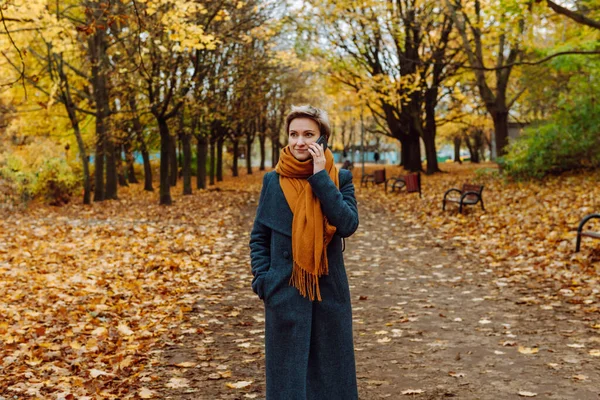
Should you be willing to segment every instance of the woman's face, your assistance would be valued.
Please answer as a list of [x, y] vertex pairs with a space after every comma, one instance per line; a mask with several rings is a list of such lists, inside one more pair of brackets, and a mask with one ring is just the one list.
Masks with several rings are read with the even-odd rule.
[[308, 146], [319, 138], [320, 134], [318, 124], [313, 120], [309, 118], [294, 118], [289, 125], [288, 144], [293, 156], [300, 161], [308, 160], [311, 156], [308, 150]]

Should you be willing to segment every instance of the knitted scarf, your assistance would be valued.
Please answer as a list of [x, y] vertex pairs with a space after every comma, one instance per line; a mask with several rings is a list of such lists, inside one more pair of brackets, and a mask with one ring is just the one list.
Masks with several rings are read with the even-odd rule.
[[[281, 150], [279, 162], [276, 167], [276, 171], [280, 176], [280, 184], [288, 204], [293, 213], [292, 234], [293, 269], [290, 284], [296, 287], [302, 296], [307, 297], [312, 301], [316, 299], [321, 300], [321, 296], [319, 288], [319, 277], [328, 274], [327, 247], [337, 229], [329, 223], [323, 214], [320, 202], [313, 192], [307, 178], [313, 175], [313, 167], [312, 158], [301, 162], [293, 156], [288, 146]], [[325, 169], [336, 186], [339, 188], [339, 180], [338, 171], [335, 166], [332, 152], [328, 148], [325, 153], [326, 161]]]

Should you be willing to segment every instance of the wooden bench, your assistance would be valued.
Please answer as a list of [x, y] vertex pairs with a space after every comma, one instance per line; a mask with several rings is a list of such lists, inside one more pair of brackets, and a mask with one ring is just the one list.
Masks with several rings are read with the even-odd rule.
[[584, 237], [588, 237], [598, 239], [600, 239], [600, 232], [587, 231], [583, 231], [584, 225], [592, 219], [599, 218], [600, 220], [600, 214], [591, 214], [584, 217], [581, 221], [578, 227], [577, 233], [576, 252], [580, 252], [581, 238]]
[[386, 176], [386, 172], [385, 168], [380, 170], [376, 170], [371, 174], [366, 174], [362, 176], [361, 181], [361, 186], [368, 186], [368, 183], [373, 183], [371, 184], [376, 185], [383, 184], [381, 183], [387, 184]]
[[386, 181], [386, 191], [389, 183], [391, 183], [390, 188], [391, 186], [390, 194], [396, 191], [400, 192], [404, 187], [408, 193], [414, 193], [418, 192], [420, 198], [422, 197], [421, 188], [421, 177], [419, 173], [413, 173], [411, 174], [404, 175], [397, 177], [392, 177]]
[[[454, 202], [459, 204], [459, 212], [462, 213], [463, 205], [474, 205], [479, 202], [481, 204], [481, 208], [485, 211], [484, 205], [482, 197], [483, 186], [466, 183], [462, 185], [462, 190], [455, 188], [450, 189], [444, 194], [443, 203], [443, 210], [445, 210], [446, 202]], [[459, 193], [460, 198], [448, 197], [449, 194], [455, 192]]]

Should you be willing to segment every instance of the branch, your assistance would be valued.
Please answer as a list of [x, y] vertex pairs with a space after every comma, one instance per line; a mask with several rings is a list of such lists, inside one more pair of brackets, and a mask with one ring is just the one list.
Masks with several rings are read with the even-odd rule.
[[[0, 86], [11, 86], [15, 83], [21, 80], [25, 95], [25, 98], [27, 98], [27, 92], [25, 84], [25, 63], [22, 54], [20, 50], [14, 41], [6, 24], [6, 21], [12, 20], [6, 18], [3, 13], [2, 7], [0, 7], [0, 17], [5, 30], [12, 45], [16, 50], [21, 60], [22, 68], [20, 72], [20, 76], [13, 82], [5, 84], [1, 84]], [[3, 51], [3, 55], [8, 58]]]
[[[600, 29], [600, 22], [573, 11], [561, 6], [550, 0], [545, 1], [549, 7], [554, 11], [559, 14], [563, 15], [581, 24], [589, 26], [596, 29]], [[537, 0], [538, 3], [543, 0]]]
[[533, 66], [541, 64], [548, 61], [553, 58], [564, 55], [600, 55], [600, 50], [584, 51], [575, 50], [573, 51], [565, 51], [556, 53], [539, 60], [529, 62], [525, 61], [510, 63], [503, 66], [491, 68], [481, 66], [481, 67], [474, 66], [464, 67], [468, 69], [490, 71], [494, 71], [502, 69], [511, 68], [514, 66], [527, 65]]

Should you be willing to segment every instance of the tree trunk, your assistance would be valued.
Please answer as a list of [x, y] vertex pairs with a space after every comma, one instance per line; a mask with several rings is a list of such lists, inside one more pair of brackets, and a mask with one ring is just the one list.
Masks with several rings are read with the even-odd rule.
[[259, 136], [260, 150], [260, 166], [259, 170], [262, 171], [266, 170], [265, 169], [266, 151], [265, 145], [266, 141], [266, 135], [261, 135]]
[[117, 166], [117, 159], [120, 163], [121, 158], [120, 151], [118, 150], [120, 146], [115, 146], [114, 140], [107, 131], [106, 140], [106, 186], [105, 199], [118, 199], [117, 195], [118, 181], [119, 180]]
[[83, 204], [91, 204], [91, 183], [89, 167], [89, 161], [79, 125], [74, 107], [70, 98], [70, 94], [68, 94], [69, 98], [65, 98], [64, 102], [77, 141], [79, 153], [82, 162], [84, 183], [83, 181]]
[[404, 142], [402, 147], [403, 151], [403, 159], [405, 156], [403, 167], [407, 170], [413, 172], [418, 172], [422, 171], [421, 157], [420, 142], [419, 137], [415, 135], [410, 135]]
[[172, 137], [169, 141], [169, 182], [171, 186], [177, 186], [178, 173], [177, 150], [177, 142], [176, 144], [177, 139]]
[[216, 141], [213, 136], [211, 136], [210, 144], [210, 148], [209, 181], [209, 185], [214, 185], [215, 183], [216, 161]]
[[217, 182], [219, 182], [223, 181], [223, 154], [224, 138], [220, 137], [217, 140], [217, 146], [216, 150], [217, 154], [216, 161], [216, 178]]
[[237, 177], [239, 176], [238, 169], [239, 147], [239, 139], [238, 141], [237, 139], [232, 142], [232, 146], [233, 150], [232, 149], [233, 154], [232, 169], [232, 175], [233, 177]]
[[278, 162], [280, 153], [279, 144], [279, 140], [277, 139], [273, 139], [271, 140], [272, 146], [272, 166], [274, 169]]
[[95, 172], [94, 195], [94, 202], [104, 201], [105, 197], [104, 172], [105, 166], [105, 162], [104, 130], [102, 126], [103, 120], [96, 118], [96, 145], [94, 161]]
[[492, 114], [494, 124], [495, 136], [496, 149], [498, 157], [502, 157], [506, 155], [507, 146], [508, 142], [508, 111], [503, 110], [501, 111], [497, 111]]
[[162, 205], [168, 205], [172, 204], [172, 199], [170, 193], [169, 166], [169, 157], [171, 149], [171, 139], [167, 121], [163, 118], [157, 118], [161, 140], [160, 143], [160, 199], [159, 203]]
[[137, 106], [135, 98], [132, 94], [129, 98], [129, 102], [131, 110], [133, 114], [132, 122], [136, 138], [138, 142], [141, 154], [142, 154], [144, 171], [144, 191], [153, 191], [152, 175], [152, 171], [150, 161], [149, 153], [144, 139], [143, 128], [141, 122], [137, 113]]
[[[250, 175], [252, 174], [251, 155], [252, 145], [253, 141], [249, 139], [250, 134], [246, 134], [246, 162], [247, 174]], [[254, 138], [254, 134], [252, 134], [252, 138]]]
[[183, 176], [183, 195], [192, 195], [191, 174], [191, 163], [192, 159], [191, 142], [191, 135], [184, 133], [182, 135], [182, 142], [183, 164], [182, 168]]
[[206, 189], [206, 181], [207, 173], [206, 169], [207, 157], [208, 147], [207, 149], [208, 142], [206, 137], [202, 133], [196, 136], [197, 140], [197, 189]]
[[453, 141], [454, 143], [454, 162], [458, 162], [458, 163], [462, 164], [462, 161], [460, 157], [461, 139], [460, 137], [454, 137]]

